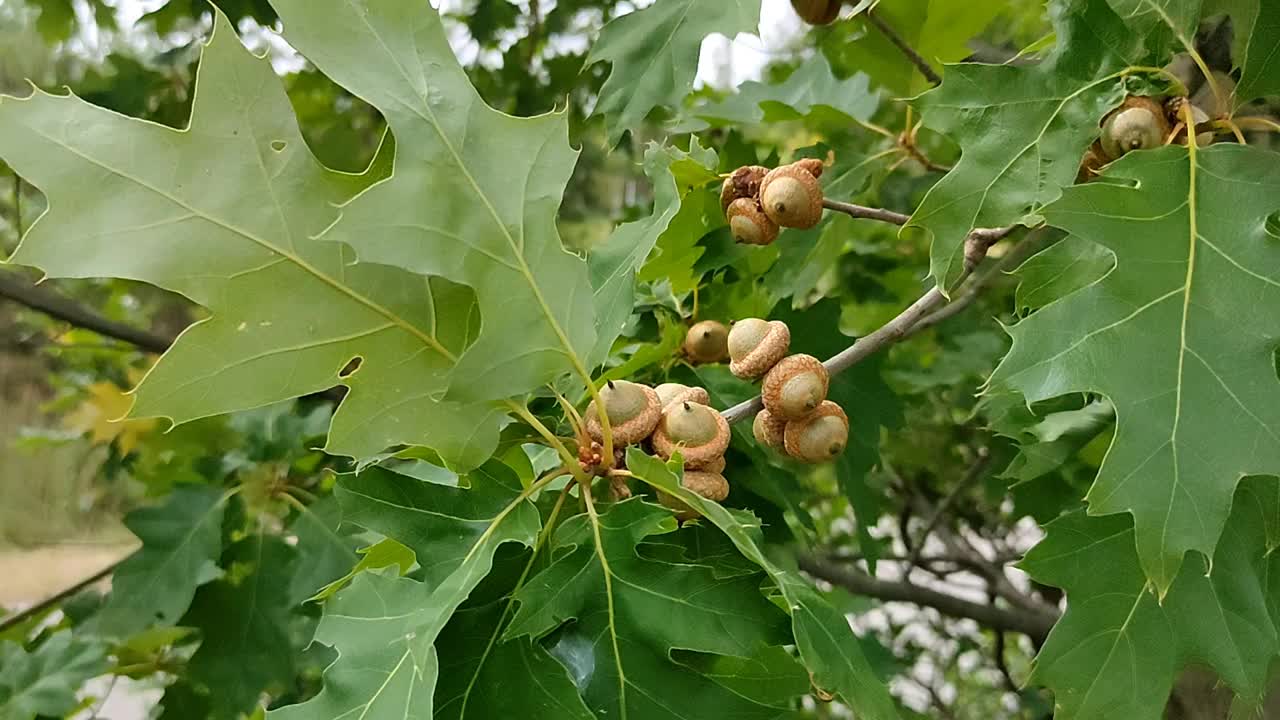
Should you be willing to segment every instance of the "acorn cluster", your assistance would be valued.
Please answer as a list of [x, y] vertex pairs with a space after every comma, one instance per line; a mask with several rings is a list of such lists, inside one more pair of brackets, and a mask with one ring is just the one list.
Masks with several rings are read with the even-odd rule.
[[[684, 461], [684, 487], [708, 499], [719, 502], [728, 496], [729, 486], [723, 474], [725, 467], [724, 455], [730, 440], [729, 425], [721, 413], [709, 406], [710, 399], [706, 389], [668, 382], [653, 388], [642, 384], [625, 381], [611, 381], [600, 392], [600, 399], [610, 423], [614, 445], [619, 447], [647, 443], [654, 453], [667, 461], [678, 452]], [[587, 408], [584, 419], [586, 432], [598, 444], [603, 438], [599, 408], [594, 400]], [[661, 493], [658, 500], [677, 511], [678, 518], [686, 520], [697, 515], [693, 510], [677, 498]]]
[[757, 245], [768, 245], [777, 239], [781, 227], [806, 229], [815, 226], [821, 220], [824, 200], [819, 180], [825, 168], [821, 160], [804, 159], [770, 170], [761, 166], [746, 166], [736, 169], [724, 182], [721, 189], [721, 204], [736, 242]]
[[[1107, 114], [1102, 120], [1100, 137], [1086, 151], [1076, 182], [1086, 182], [1096, 176], [1103, 166], [1133, 151], [1157, 148], [1171, 142], [1186, 144], [1190, 135], [1194, 134], [1197, 147], [1213, 143], [1213, 132], [1189, 133], [1183, 126], [1183, 106], [1190, 102], [1187, 98], [1176, 97], [1164, 102], [1157, 98], [1142, 96], [1128, 96], [1122, 104]], [[1190, 109], [1193, 122], [1197, 126], [1210, 120], [1210, 116], [1199, 105], [1191, 104]]]
[[762, 379], [761, 397], [764, 407], [756, 416], [753, 425], [753, 434], [760, 443], [801, 462], [818, 463], [833, 460], [843, 452], [847, 444], [849, 425], [847, 415], [839, 405], [827, 399], [830, 375], [818, 358], [804, 354], [789, 355], [790, 331], [784, 322], [750, 318], [735, 322], [727, 337], [731, 372], [743, 379]]

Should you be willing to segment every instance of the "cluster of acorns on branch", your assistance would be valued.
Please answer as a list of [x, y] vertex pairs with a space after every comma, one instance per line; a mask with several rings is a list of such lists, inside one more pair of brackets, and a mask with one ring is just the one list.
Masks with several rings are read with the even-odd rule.
[[724, 181], [721, 191], [721, 204], [733, 236], [737, 242], [756, 245], [768, 245], [777, 239], [780, 227], [807, 229], [813, 227], [821, 220], [824, 200], [819, 178], [823, 172], [823, 162], [816, 159], [804, 159], [771, 170], [761, 166], [745, 166], [737, 169]]
[[[1086, 152], [1076, 182], [1086, 182], [1094, 178], [1103, 166], [1132, 151], [1156, 148], [1171, 142], [1186, 144], [1189, 133], [1185, 126], [1182, 108], [1191, 101], [1183, 97], [1175, 97], [1163, 102], [1155, 98], [1143, 96], [1129, 96], [1120, 106], [1109, 113], [1101, 122], [1101, 135]], [[1193, 123], [1197, 126], [1210, 120], [1210, 115], [1197, 105], [1189, 104]], [[1195, 133], [1196, 145], [1202, 147], [1214, 142], [1214, 132]]]

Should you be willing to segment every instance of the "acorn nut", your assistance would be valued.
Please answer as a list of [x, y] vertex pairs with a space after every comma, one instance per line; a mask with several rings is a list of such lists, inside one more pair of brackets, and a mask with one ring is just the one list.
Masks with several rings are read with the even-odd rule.
[[776, 168], [767, 174], [761, 184], [760, 193], [760, 204], [767, 216], [778, 226], [805, 229], [813, 227], [822, 219], [823, 194], [819, 182], [811, 172], [796, 164]]
[[735, 376], [745, 379], [754, 379], [764, 374], [786, 355], [789, 348], [790, 332], [786, 324], [780, 321], [768, 321], [756, 318], [747, 318], [734, 323], [728, 335], [728, 347], [730, 358], [730, 370]]
[[826, 398], [829, 385], [829, 375], [821, 362], [811, 355], [797, 354], [782, 359], [765, 375], [762, 387], [762, 399], [764, 406], [772, 415], [788, 421], [803, 418], [815, 410]]
[[803, 419], [788, 421], [784, 433], [784, 443], [787, 454], [798, 461], [809, 463], [819, 463], [833, 460], [843, 452], [847, 444], [848, 434], [848, 419], [842, 408], [834, 402], [825, 401], [809, 416]]
[[1101, 145], [1105, 156], [1114, 161], [1132, 150], [1150, 149], [1162, 146], [1170, 129], [1161, 104], [1153, 99], [1139, 96], [1131, 96], [1118, 108], [1109, 115], [1103, 123]]
[[763, 445], [770, 448], [779, 453], [785, 454], [784, 434], [787, 421], [774, 415], [767, 409], [758, 412], [753, 422], [753, 434], [757, 441]]
[[792, 5], [796, 13], [807, 23], [811, 25], [824, 25], [833, 22], [838, 15], [843, 4], [842, 0], [792, 0]]
[[[599, 392], [610, 421], [613, 443], [617, 446], [634, 444], [648, 437], [653, 431], [661, 416], [661, 404], [654, 389], [641, 384], [624, 381], [610, 381]], [[595, 401], [587, 406], [584, 419], [588, 435], [598, 442], [603, 442], [603, 435]]]
[[695, 363], [711, 363], [723, 361], [728, 358], [727, 339], [729, 330], [723, 324], [713, 320], [705, 320], [692, 325], [687, 332], [683, 347], [686, 356]]
[[[691, 491], [704, 498], [717, 502], [723, 501], [729, 495], [729, 486], [726, 479], [717, 472], [693, 471], [686, 469], [681, 484], [684, 488]], [[676, 511], [676, 517], [682, 521], [691, 520], [699, 516], [698, 512], [677, 497], [665, 492], [658, 492], [658, 499], [661, 504]]]
[[686, 469], [699, 469], [722, 457], [729, 444], [730, 434], [728, 423], [720, 413], [706, 405], [692, 402], [669, 405], [662, 413], [662, 417], [652, 435], [653, 448], [662, 459], [669, 460], [678, 450], [683, 458]]
[[726, 179], [722, 185], [720, 198], [723, 211], [727, 213], [728, 207], [734, 200], [742, 198], [756, 198], [761, 182], [769, 169], [762, 166], [745, 166], [737, 169]]
[[729, 205], [726, 214], [732, 236], [739, 243], [755, 245], [770, 245], [778, 236], [779, 231], [778, 224], [765, 213], [754, 198], [738, 198]]
[[664, 410], [676, 402], [692, 402], [707, 405], [710, 401], [709, 395], [705, 388], [688, 386], [678, 383], [662, 383], [655, 388], [661, 406]]

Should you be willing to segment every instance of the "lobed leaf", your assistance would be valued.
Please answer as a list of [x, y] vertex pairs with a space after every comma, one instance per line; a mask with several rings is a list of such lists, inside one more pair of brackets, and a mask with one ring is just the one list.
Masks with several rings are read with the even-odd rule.
[[53, 635], [33, 650], [27, 650], [14, 642], [0, 641], [0, 716], [12, 720], [30, 720], [38, 715], [61, 717], [77, 708], [77, 692], [84, 682], [105, 672], [109, 667], [105, 646], [97, 641], [88, 641], [75, 636], [70, 632], [61, 632]]

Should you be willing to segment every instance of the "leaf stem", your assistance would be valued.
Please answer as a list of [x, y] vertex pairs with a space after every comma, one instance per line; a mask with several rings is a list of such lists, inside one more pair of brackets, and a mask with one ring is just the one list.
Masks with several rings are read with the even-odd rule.
[[543, 424], [526, 406], [511, 400], [506, 400], [506, 405], [527, 424], [546, 440], [552, 448], [556, 450], [564, 462], [567, 470], [581, 483], [589, 482], [589, 478], [579, 465], [578, 460], [567, 448], [562, 441]]
[[22, 194], [23, 182], [20, 175], [15, 171], [13, 173], [12, 198], [14, 209], [14, 223], [17, 239], [21, 242], [24, 232], [22, 209]]
[[592, 498], [590, 484], [586, 483], [580, 485], [580, 492], [586, 507], [592, 527], [596, 552], [603, 571], [607, 602], [607, 611], [609, 627], [616, 667], [618, 672], [620, 720], [626, 720], [627, 714], [626, 691], [627, 684], [618, 642], [611, 570], [604, 550], [599, 517]]
[[894, 29], [887, 23], [872, 9], [868, 9], [864, 14], [868, 21], [882, 33], [892, 44], [896, 46], [930, 83], [935, 86], [941, 84], [942, 78], [924, 58]]

